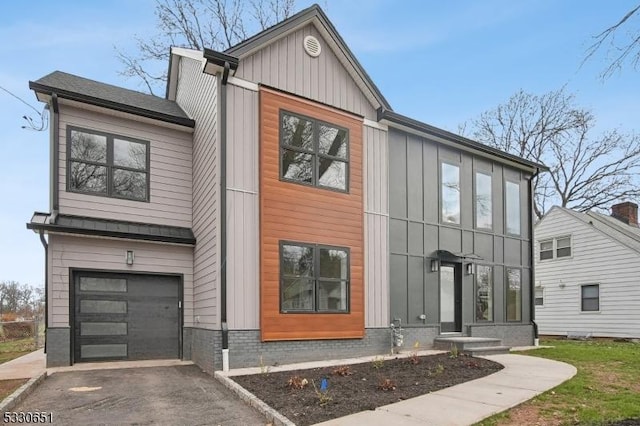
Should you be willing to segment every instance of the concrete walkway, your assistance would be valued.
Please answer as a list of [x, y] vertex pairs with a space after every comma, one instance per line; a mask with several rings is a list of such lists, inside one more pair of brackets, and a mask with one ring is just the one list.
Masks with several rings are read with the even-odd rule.
[[44, 350], [40, 349], [7, 362], [0, 365], [0, 380], [21, 379], [28, 379], [36, 377], [45, 372], [45, 357]]
[[504, 369], [489, 376], [404, 401], [380, 407], [373, 411], [366, 411], [321, 423], [324, 426], [357, 426], [365, 424], [369, 426], [471, 425], [494, 414], [504, 411], [530, 399], [566, 381], [576, 374], [576, 368], [568, 364], [542, 358], [510, 354], [485, 356], [486, 358], [504, 365]]

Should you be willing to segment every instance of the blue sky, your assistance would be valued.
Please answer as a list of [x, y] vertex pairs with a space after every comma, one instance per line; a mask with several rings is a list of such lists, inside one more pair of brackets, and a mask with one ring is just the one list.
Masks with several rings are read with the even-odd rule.
[[[599, 55], [581, 67], [581, 63], [592, 36], [616, 21], [636, 4], [637, 0], [602, 1], [598, 0], [493, 0], [473, 1], [327, 0], [320, 3], [349, 46], [396, 111], [436, 126], [455, 131], [458, 125], [503, 102], [519, 89], [540, 94], [566, 86], [580, 105], [592, 109], [601, 129], [619, 128], [627, 132], [636, 131], [640, 99], [638, 92], [639, 73], [629, 68], [603, 82], [597, 77], [605, 64], [605, 55]], [[155, 27], [154, 0], [94, 2], [58, 0], [54, 2], [34, 1], [27, 7], [21, 2], [3, 2], [0, 6], [0, 85], [26, 100], [38, 109], [42, 108], [28, 88], [28, 81], [37, 79], [54, 70], [60, 70], [109, 83], [140, 90], [136, 82], [117, 75], [122, 66], [115, 57], [114, 46], [132, 49], [134, 36], [153, 33]], [[23, 115], [35, 116], [33, 110], [0, 90], [0, 160], [0, 280], [15, 280], [41, 286], [44, 281], [43, 249], [37, 236], [24, 228], [34, 211], [48, 211], [48, 132], [23, 131]], [[312, 2], [298, 0], [297, 9], [305, 7]]]

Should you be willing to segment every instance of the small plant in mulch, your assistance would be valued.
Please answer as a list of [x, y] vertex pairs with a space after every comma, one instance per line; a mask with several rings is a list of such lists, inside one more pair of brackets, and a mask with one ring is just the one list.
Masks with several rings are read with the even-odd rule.
[[411, 353], [409, 357], [407, 358], [407, 362], [413, 365], [416, 365], [420, 363], [420, 358], [417, 353], [413, 352], [415, 353]]
[[346, 365], [342, 366], [338, 366], [332, 371], [332, 375], [343, 376], [343, 377], [352, 375], [353, 373], [350, 366]]
[[437, 365], [434, 369], [434, 371], [428, 370], [428, 376], [436, 376], [442, 374], [444, 371], [444, 366], [441, 364], [437, 364]]
[[388, 378], [383, 378], [385, 379], [380, 379], [377, 386], [378, 389], [384, 391], [393, 391], [397, 389], [397, 385], [396, 385], [395, 381], [392, 380]]
[[260, 373], [263, 374], [269, 374], [271, 367], [265, 364], [262, 356], [261, 355], [259, 359], [259, 363]]
[[322, 379], [321, 384], [320, 391], [316, 386], [315, 382], [312, 379], [312, 383], [315, 392], [318, 399], [318, 403], [320, 406], [324, 406], [331, 402], [333, 399], [329, 393], [327, 387], [328, 387], [328, 383], [326, 379]]
[[457, 346], [458, 345], [452, 344], [451, 346], [450, 353], [450, 357], [453, 358], [457, 358], [459, 355], [459, 350]]
[[474, 369], [480, 368], [480, 366], [478, 362], [473, 360], [469, 360], [465, 362], [465, 365], [469, 368], [476, 368]]
[[302, 389], [308, 384], [308, 380], [305, 378], [304, 378], [297, 375], [290, 377], [287, 383], [288, 387], [292, 388], [297, 390]]
[[371, 361], [371, 365], [374, 369], [378, 370], [382, 368], [384, 365], [384, 358], [382, 357], [376, 357]]

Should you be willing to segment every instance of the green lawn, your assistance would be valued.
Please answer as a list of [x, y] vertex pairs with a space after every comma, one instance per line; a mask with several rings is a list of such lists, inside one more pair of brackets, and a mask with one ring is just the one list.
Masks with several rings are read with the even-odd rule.
[[623, 419], [640, 418], [640, 344], [599, 340], [595, 341], [579, 341], [552, 340], [542, 342], [542, 345], [551, 345], [555, 347], [524, 352], [525, 355], [537, 356], [565, 362], [576, 366], [578, 373], [574, 378], [551, 390], [511, 410], [485, 420], [481, 425], [498, 425], [528, 423], [533, 422], [543, 424], [604, 424]]
[[35, 350], [35, 345], [33, 336], [27, 338], [3, 341], [0, 341], [0, 364], [11, 360], [31, 352]]

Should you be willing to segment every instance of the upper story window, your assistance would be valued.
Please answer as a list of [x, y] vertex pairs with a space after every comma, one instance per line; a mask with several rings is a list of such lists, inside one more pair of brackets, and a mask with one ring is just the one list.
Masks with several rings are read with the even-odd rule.
[[571, 236], [566, 236], [540, 241], [539, 246], [540, 252], [539, 256], [540, 260], [548, 260], [556, 258], [570, 257], [572, 252], [571, 243]]
[[458, 166], [442, 162], [441, 165], [441, 205], [442, 223], [460, 224], [460, 170]]
[[67, 134], [68, 147], [67, 154], [67, 187], [69, 191], [142, 201], [148, 201], [149, 197], [149, 143], [119, 136], [90, 130], [69, 127]]
[[347, 129], [304, 116], [282, 111], [280, 115], [281, 154], [281, 164], [280, 175], [282, 179], [304, 184], [348, 192], [349, 163], [349, 134]]
[[280, 248], [281, 304], [281, 312], [347, 312], [349, 308], [349, 252], [347, 248], [298, 243], [282, 242]]
[[506, 227], [506, 234], [521, 235], [521, 212], [520, 208], [521, 204], [520, 199], [520, 186], [517, 182], [505, 181], [505, 205]]
[[476, 228], [483, 229], [492, 229], [492, 175], [480, 172], [476, 172], [475, 177], [475, 204]]

